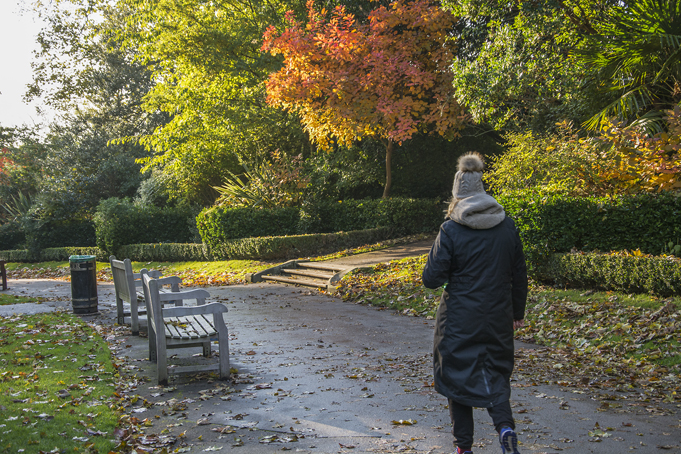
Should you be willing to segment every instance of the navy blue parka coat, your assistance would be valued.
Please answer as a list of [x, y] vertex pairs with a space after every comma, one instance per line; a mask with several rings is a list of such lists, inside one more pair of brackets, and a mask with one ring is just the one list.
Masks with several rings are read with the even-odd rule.
[[502, 222], [489, 229], [473, 229], [450, 220], [444, 222], [432, 247], [422, 277], [426, 288], [437, 288], [447, 283], [438, 308], [434, 340], [434, 374], [435, 390], [462, 405], [490, 408], [510, 399], [510, 377], [514, 366], [513, 321], [524, 319], [525, 304], [527, 296], [527, 271], [521, 242], [513, 221], [507, 216]]

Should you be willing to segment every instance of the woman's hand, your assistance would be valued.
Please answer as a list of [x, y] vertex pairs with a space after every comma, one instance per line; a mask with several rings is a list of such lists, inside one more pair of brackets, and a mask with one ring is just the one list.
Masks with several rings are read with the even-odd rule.
[[524, 327], [524, 319], [520, 319], [522, 320], [514, 320], [513, 324], [514, 330]]

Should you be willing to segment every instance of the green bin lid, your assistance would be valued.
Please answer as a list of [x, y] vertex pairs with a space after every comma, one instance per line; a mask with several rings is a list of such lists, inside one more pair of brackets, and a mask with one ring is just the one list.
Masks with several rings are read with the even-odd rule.
[[96, 256], [90, 255], [71, 255], [69, 258], [69, 262], [74, 263], [81, 263], [91, 261], [96, 259]]

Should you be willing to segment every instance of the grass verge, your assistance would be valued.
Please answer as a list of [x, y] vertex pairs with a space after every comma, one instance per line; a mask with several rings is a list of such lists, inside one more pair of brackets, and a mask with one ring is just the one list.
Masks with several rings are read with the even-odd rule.
[[116, 446], [114, 432], [118, 419], [109, 405], [115, 391], [115, 372], [109, 347], [98, 333], [75, 316], [62, 312], [42, 314], [0, 317], [0, 441], [0, 452], [111, 452]]
[[37, 303], [42, 302], [40, 298], [25, 297], [21, 296], [3, 293], [0, 293], [0, 306], [5, 305], [9, 305], [25, 303], [33, 302]]

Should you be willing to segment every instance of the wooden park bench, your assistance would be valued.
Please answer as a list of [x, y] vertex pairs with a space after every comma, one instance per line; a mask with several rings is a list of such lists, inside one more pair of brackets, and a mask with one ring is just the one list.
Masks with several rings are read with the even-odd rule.
[[[228, 311], [226, 305], [219, 303], [205, 303], [205, 299], [210, 296], [206, 290], [200, 289], [168, 293], [163, 293], [158, 290], [171, 278], [154, 279], [142, 270], [141, 272], [147, 308], [149, 351], [149, 359], [157, 364], [158, 385], [167, 385], [169, 372], [167, 360], [167, 350], [172, 348], [195, 347], [203, 347], [203, 357], [209, 357], [211, 352], [211, 340], [217, 339], [219, 350], [219, 361], [217, 365], [173, 367], [173, 373], [218, 371], [220, 379], [228, 379], [230, 374], [228, 333], [223, 314]], [[197, 306], [163, 307], [163, 303], [172, 300], [186, 300], [196, 298]]]
[[[139, 316], [146, 314], [141, 278], [139, 273], [133, 273], [130, 259], [118, 260], [113, 255], [109, 257], [114, 282], [117, 311], [117, 323], [121, 325], [125, 324], [125, 317], [130, 316], [131, 331], [133, 335], [139, 335]], [[171, 290], [173, 292], [179, 291], [180, 278], [175, 278], [177, 282], [173, 282]], [[161, 276], [160, 271], [153, 270], [148, 272], [150, 276], [157, 278]], [[125, 309], [124, 302], [129, 304], [130, 310]]]

